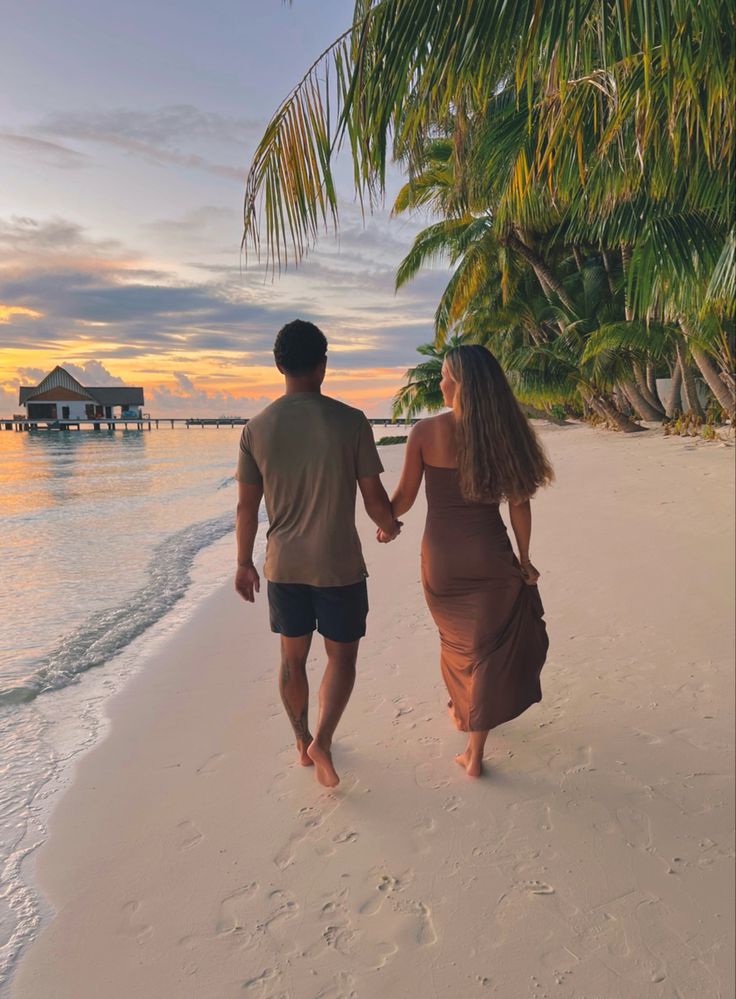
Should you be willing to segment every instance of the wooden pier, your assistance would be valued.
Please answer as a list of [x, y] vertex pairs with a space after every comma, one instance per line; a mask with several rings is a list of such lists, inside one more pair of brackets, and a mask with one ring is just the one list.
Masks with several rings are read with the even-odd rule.
[[[141, 431], [180, 426], [188, 428], [195, 427], [226, 427], [243, 426], [248, 422], [248, 418], [178, 418], [145, 416], [141, 418], [106, 418], [62, 420], [41, 420], [15, 416], [0, 419], [0, 429], [7, 431], [69, 431], [85, 429], [114, 431], [119, 430], [134, 430]], [[369, 423], [374, 426], [408, 425], [403, 421], [397, 421], [387, 418], [369, 418]], [[408, 421], [410, 426], [419, 422], [416, 418]]]

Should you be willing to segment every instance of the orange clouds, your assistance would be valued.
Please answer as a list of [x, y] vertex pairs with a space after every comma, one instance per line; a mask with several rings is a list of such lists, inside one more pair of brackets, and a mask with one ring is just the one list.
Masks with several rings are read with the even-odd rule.
[[21, 317], [34, 318], [41, 318], [43, 314], [38, 311], [21, 306], [17, 306], [0, 303], [0, 324], [7, 323], [13, 318]]

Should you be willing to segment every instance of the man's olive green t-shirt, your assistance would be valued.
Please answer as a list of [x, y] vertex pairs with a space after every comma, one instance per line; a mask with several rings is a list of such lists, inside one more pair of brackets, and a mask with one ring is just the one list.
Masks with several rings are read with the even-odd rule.
[[264, 574], [271, 582], [308, 584], [315, 586], [346, 586], [360, 581], [368, 576], [355, 523], [357, 479], [380, 474], [383, 470], [369, 422], [361, 411], [319, 393], [294, 393], [281, 397], [246, 424], [241, 438], [237, 478], [241, 483], [262, 484], [269, 523]]

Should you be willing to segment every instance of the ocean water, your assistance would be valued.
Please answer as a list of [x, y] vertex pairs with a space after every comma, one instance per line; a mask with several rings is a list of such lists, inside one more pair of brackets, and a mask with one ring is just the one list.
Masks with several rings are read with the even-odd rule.
[[28, 881], [29, 857], [44, 838], [48, 804], [69, 776], [75, 756], [98, 737], [105, 724], [104, 705], [107, 699], [143, 661], [153, 645], [181, 622], [203, 596], [231, 576], [234, 559], [235, 470], [239, 428], [173, 430], [0, 433], [0, 847], [0, 993], [21, 947], [33, 936], [43, 915], [43, 900]]

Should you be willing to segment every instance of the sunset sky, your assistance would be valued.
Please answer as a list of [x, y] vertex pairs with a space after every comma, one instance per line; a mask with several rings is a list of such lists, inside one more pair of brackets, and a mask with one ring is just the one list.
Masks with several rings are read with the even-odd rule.
[[[416, 346], [432, 339], [432, 315], [448, 274], [443, 267], [427, 272], [396, 295], [393, 289], [395, 267], [426, 218], [390, 220], [387, 209], [363, 221], [345, 170], [340, 236], [324, 235], [304, 265], [272, 282], [258, 265], [241, 266], [240, 246], [244, 176], [253, 150], [270, 115], [318, 53], [350, 23], [351, 0], [229, 0], [114, 3], [110, 0], [35, 0], [6, 12], [0, 73], [0, 416], [18, 412], [18, 384], [34, 384], [56, 364], [63, 364], [84, 383], [144, 385], [147, 411], [155, 415], [250, 415], [281, 390], [270, 351], [277, 328], [297, 315], [319, 323], [331, 341], [329, 392], [380, 416], [386, 413], [405, 368], [416, 360]], [[388, 205], [401, 179], [391, 177]]]

